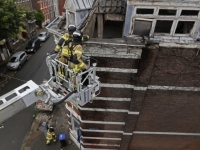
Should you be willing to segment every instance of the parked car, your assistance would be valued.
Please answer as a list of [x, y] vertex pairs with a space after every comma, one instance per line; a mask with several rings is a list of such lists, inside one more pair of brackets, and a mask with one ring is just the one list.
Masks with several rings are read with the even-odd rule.
[[41, 41], [37, 38], [33, 38], [35, 39], [31, 39], [28, 43], [25, 49], [26, 52], [29, 53], [34, 52], [35, 53], [41, 46]]
[[27, 56], [26, 52], [22, 51], [17, 51], [19, 52], [14, 53], [10, 58], [9, 62], [7, 64], [7, 68], [10, 70], [15, 70], [20, 69], [23, 64], [29, 59], [28, 54]]
[[38, 35], [38, 38], [41, 42], [45, 42], [49, 37], [49, 33], [47, 32], [42, 32]]

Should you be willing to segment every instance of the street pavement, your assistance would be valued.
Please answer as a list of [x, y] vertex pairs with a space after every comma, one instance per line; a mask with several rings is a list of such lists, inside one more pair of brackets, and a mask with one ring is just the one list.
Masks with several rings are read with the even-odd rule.
[[[19, 150], [59, 150], [60, 148], [60, 144], [58, 139], [56, 143], [51, 143], [50, 145], [46, 145], [45, 133], [42, 127], [42, 123], [45, 122], [49, 125], [53, 125], [55, 129], [55, 132], [57, 136], [62, 133], [67, 135], [67, 146], [63, 149], [66, 150], [76, 150], [80, 149], [69, 139], [69, 127], [68, 122], [67, 111], [64, 103], [62, 103], [54, 107], [53, 112], [36, 112], [35, 116], [33, 116], [33, 120], [32, 124], [23, 141], [21, 145], [21, 149]], [[8, 77], [4, 76], [7, 70], [6, 63], [1, 65], [0, 66], [0, 89], [3, 88], [4, 84], [6, 84]], [[42, 30], [38, 30], [38, 33], [42, 31], [47, 29], [40, 29]], [[1, 149], [0, 145], [0, 150], [12, 150], [10, 149]], [[30, 109], [34, 109], [34, 106], [30, 106], [33, 107]], [[6, 133], [11, 135], [13, 134], [8, 133]]]
[[25, 139], [21, 150], [59, 150], [60, 148], [60, 143], [57, 139], [57, 143], [51, 142], [50, 145], [46, 145], [45, 134], [43, 126], [42, 128], [42, 123], [45, 122], [49, 125], [47, 126], [53, 125], [55, 129], [55, 132], [58, 138], [59, 134], [66, 134], [67, 138], [66, 140], [67, 144], [67, 146], [63, 149], [66, 150], [79, 150], [77, 146], [69, 139], [69, 127], [68, 122], [67, 111], [65, 107], [65, 103], [61, 103], [55, 107], [52, 113], [50, 112], [41, 112], [37, 113], [29, 132]]

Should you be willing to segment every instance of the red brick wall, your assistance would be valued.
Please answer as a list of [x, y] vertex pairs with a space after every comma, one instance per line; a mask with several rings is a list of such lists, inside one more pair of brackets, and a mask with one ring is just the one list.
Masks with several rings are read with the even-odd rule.
[[46, 1], [42, 0], [42, 4], [41, 6], [40, 0], [38, 0], [37, 3], [38, 9], [42, 11], [45, 17], [44, 22], [48, 20], [53, 21], [51, 20], [55, 19], [55, 12], [53, 16], [51, 12], [53, 10], [54, 11], [53, 3], [54, 2], [50, 3], [50, 0]]
[[65, 8], [64, 10], [64, 5], [66, 0], [58, 0], [58, 5], [59, 11], [59, 15], [62, 15], [62, 12], [66, 12]]

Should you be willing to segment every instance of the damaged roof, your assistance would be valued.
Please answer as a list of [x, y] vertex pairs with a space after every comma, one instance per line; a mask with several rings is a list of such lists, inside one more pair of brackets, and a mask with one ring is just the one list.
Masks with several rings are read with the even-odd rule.
[[136, 1], [147, 2], [200, 2], [199, 0], [141, 0], [143, 1], [139, 0], [127, 0], [130, 1], [134, 1], [132, 2]]
[[64, 7], [65, 9], [73, 11], [77, 11], [91, 9], [95, 0], [66, 0]]
[[98, 11], [100, 13], [117, 13], [124, 14], [126, 10], [126, 0], [99, 0]]
[[194, 4], [200, 4], [200, 0], [141, 0], [143, 1], [139, 0], [127, 0], [128, 5], [129, 3], [134, 4], [135, 2], [139, 3], [137, 2], [144, 3], [152, 3], [152, 5], [156, 4], [157, 3], [163, 3], [161, 2], [166, 3], [170, 3], [168, 4], [174, 3], [178, 3], [191, 4], [189, 5]]

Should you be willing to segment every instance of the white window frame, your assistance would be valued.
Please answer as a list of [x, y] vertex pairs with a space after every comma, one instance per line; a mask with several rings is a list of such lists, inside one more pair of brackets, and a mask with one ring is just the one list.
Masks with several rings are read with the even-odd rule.
[[172, 25], [169, 33], [155, 33], [155, 29], [157, 21], [160, 20], [162, 19], [160, 19], [153, 19], [156, 20], [152, 23], [155, 25], [151, 25], [155, 27], [153, 28], [152, 29], [150, 33], [151, 33], [157, 36], [158, 35], [164, 35], [162, 34], [166, 35], [170, 36], [168, 35], [174, 35], [172, 34], [174, 29], [173, 28], [174, 24], [174, 20], [168, 19], [163, 19], [161, 20], [166, 21], [172, 21]]
[[[175, 21], [174, 29], [172, 35], [175, 36], [183, 36], [181, 37], [188, 36], [193, 36], [195, 31], [195, 27], [197, 26], [198, 22], [199, 21], [193, 20], [186, 20], [180, 19]], [[193, 27], [190, 32], [191, 33], [185, 34], [179, 34], [181, 33], [177, 34], [175, 33], [176, 31], [176, 29], [178, 25], [179, 20], [180, 21], [193, 21], [194, 23]]]
[[[136, 6], [133, 13], [134, 16], [138, 17], [142, 16], [145, 17], [151, 16], [152, 18], [152, 15], [155, 15], [156, 9], [156, 7], [151, 6], [153, 7], [145, 6]], [[153, 11], [153, 14], [138, 14], [136, 13], [138, 8], [141, 9], [153, 9], [154, 13]]]
[[40, 2], [40, 9], [43, 9], [42, 0]]
[[192, 8], [192, 10], [194, 10], [199, 11], [198, 15], [196, 16], [183, 16], [185, 15], [181, 16], [181, 12], [184, 10], [191, 10], [191, 8], [180, 8], [180, 19], [182, 17], [192, 19], [194, 18], [195, 19], [200, 17], [200, 13], [200, 9]]
[[[166, 7], [168, 8], [163, 7], [159, 7], [157, 10], [156, 8], [157, 12], [156, 10], [156, 15], [157, 17], [161, 17], [164, 18], [162, 17], [166, 18], [164, 17], [171, 18], [169, 17], [174, 18], [177, 16], [179, 10], [177, 8], [171, 7]], [[176, 14], [174, 15], [159, 15], [159, 11], [160, 9], [169, 10], [176, 10]]]
[[[170, 7], [158, 6], [135, 6], [133, 13], [133, 23], [130, 34], [133, 34], [134, 26], [134, 21], [139, 19], [143, 20], [148, 19], [152, 20], [152, 25], [150, 33], [150, 37], [153, 35], [158, 36], [162, 35], [167, 36], [176, 36], [181, 37], [192, 36], [195, 34], [195, 30], [197, 26], [200, 19], [200, 11], [198, 8], [192, 8], [192, 10], [196, 10], [199, 11], [199, 12], [198, 16], [181, 16], [182, 9], [183, 10], [191, 10], [191, 8], [180, 7], [178, 8], [174, 6]], [[179, 21], [195, 21], [194, 25], [189, 34], [175, 34], [176, 29]], [[154, 32], [155, 30], [157, 20], [166, 20], [173, 21], [171, 29], [169, 34], [167, 33], [156, 33]], [[169, 9], [176, 10], [176, 15], [158, 15], [158, 13], [160, 9]], [[136, 14], [138, 8], [139, 10], [140, 8], [143, 9], [154, 9], [154, 13], [152, 14]], [[152, 18], [154, 19], [151, 19]]]
[[[150, 19], [142, 18], [134, 18], [133, 21], [134, 22], [137, 20], [143, 21], [147, 21], [152, 22], [151, 29], [149, 35], [150, 36], [152, 32], [153, 27], [152, 29], [154, 19]], [[134, 23], [131, 28], [131, 34], [133, 34], [134, 30]]]

